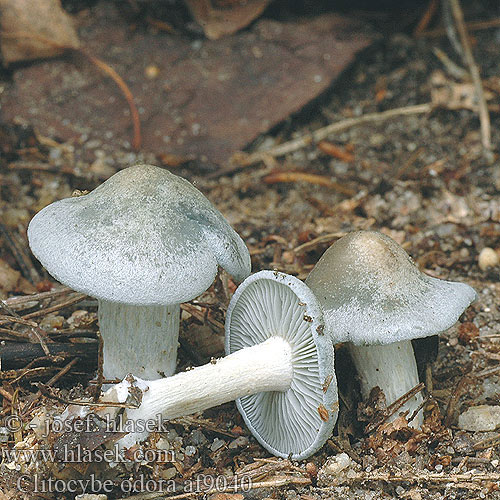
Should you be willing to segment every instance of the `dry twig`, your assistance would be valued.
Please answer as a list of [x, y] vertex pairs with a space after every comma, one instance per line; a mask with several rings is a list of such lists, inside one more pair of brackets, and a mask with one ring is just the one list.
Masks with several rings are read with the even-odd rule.
[[431, 102], [422, 104], [393, 109], [377, 113], [371, 113], [358, 117], [350, 118], [331, 124], [293, 140], [287, 142], [265, 151], [261, 151], [251, 154], [239, 153], [232, 158], [232, 165], [224, 169], [220, 169], [207, 177], [217, 177], [231, 173], [245, 167], [250, 166], [263, 160], [267, 157], [280, 157], [326, 139], [330, 135], [341, 132], [358, 125], [380, 122], [399, 116], [404, 116], [429, 113], [435, 108]]
[[[351, 485], [362, 483], [368, 481], [382, 481], [392, 483], [424, 483], [447, 483], [448, 486], [454, 488], [464, 488], [464, 482], [471, 483], [492, 482], [496, 482], [500, 481], [500, 473], [480, 473], [476, 471], [458, 474], [433, 473], [429, 472], [415, 473], [406, 470], [403, 474], [393, 474], [382, 472], [368, 472], [362, 471], [348, 476], [344, 475], [340, 478], [333, 478], [334, 486]], [[330, 488], [320, 488], [321, 491], [327, 492]]]
[[[47, 336], [46, 332], [44, 332], [40, 327], [28, 326], [37, 339], [41, 346], [46, 356], [51, 354], [50, 353], [45, 340], [51, 341]], [[18, 319], [26, 319], [20, 317], [19, 314], [14, 311], [2, 300], [0, 300], [0, 309], [4, 309], [7, 313], [14, 317]]]
[[89, 59], [92, 63], [113, 80], [120, 89], [125, 97], [130, 109], [133, 126], [133, 139], [132, 143], [133, 147], [136, 151], [140, 149], [142, 140], [139, 113], [132, 94], [125, 82], [122, 78], [116, 71], [103, 61], [96, 57], [81, 49], [77, 51]]
[[75, 291], [67, 287], [60, 287], [47, 292], [43, 292], [34, 294], [12, 297], [5, 299], [4, 302], [6, 304], [10, 307], [14, 309], [18, 309], [23, 307], [32, 302], [38, 302], [42, 300], [55, 298], [56, 297], [67, 294]]
[[459, 0], [448, 0], [455, 22], [463, 50], [463, 54], [464, 60], [469, 69], [475, 88], [478, 101], [480, 122], [481, 126], [481, 136], [483, 148], [488, 151], [491, 150], [491, 127], [489, 114], [479, 70], [472, 53], [472, 50], [464, 21], [463, 12]]
[[[500, 27], [500, 18], [493, 19], [484, 21], [470, 22], [465, 24], [467, 31], [478, 31], [487, 29], [491, 29]], [[444, 36], [447, 34], [445, 28], [437, 28], [435, 29], [421, 32], [415, 35], [419, 37], [430, 38], [436, 38]]]
[[351, 197], [355, 195], [355, 191], [325, 177], [320, 175], [301, 172], [275, 172], [264, 177], [263, 180], [266, 184], [283, 183], [305, 182], [311, 184], [323, 186], [334, 190]]
[[310, 250], [323, 243], [328, 243], [332, 241], [341, 238], [347, 234], [343, 232], [339, 232], [335, 233], [330, 233], [320, 236], [300, 245], [293, 249], [294, 254], [300, 254]]
[[436, 12], [439, 5], [439, 0], [430, 0], [428, 5], [424, 13], [413, 32], [413, 36], [418, 36], [422, 34], [429, 24], [434, 16]]
[[368, 424], [365, 429], [365, 433], [368, 434], [375, 430], [379, 427], [393, 415], [400, 408], [410, 399], [419, 392], [425, 388], [425, 383], [419, 383], [419, 384], [403, 395], [397, 399], [386, 408], [382, 416], [377, 416], [370, 422]]
[[24, 315], [23, 315], [22, 319], [27, 320], [35, 317], [44, 316], [64, 308], [68, 306], [73, 305], [81, 301], [88, 296], [80, 293], [70, 299], [50, 307]]

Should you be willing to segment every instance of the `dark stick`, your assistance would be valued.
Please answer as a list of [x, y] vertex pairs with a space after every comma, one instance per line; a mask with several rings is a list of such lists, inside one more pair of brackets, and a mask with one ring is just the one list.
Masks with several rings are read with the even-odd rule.
[[[44, 358], [45, 354], [43, 350], [39, 344], [27, 343], [8, 343], [0, 348], [0, 355], [1, 369], [6, 370], [22, 368], [32, 361], [38, 358]], [[76, 356], [80, 358], [83, 363], [94, 366], [97, 355], [97, 342], [89, 343], [51, 343], [46, 345], [49, 351], [49, 356], [58, 356], [67, 358]]]

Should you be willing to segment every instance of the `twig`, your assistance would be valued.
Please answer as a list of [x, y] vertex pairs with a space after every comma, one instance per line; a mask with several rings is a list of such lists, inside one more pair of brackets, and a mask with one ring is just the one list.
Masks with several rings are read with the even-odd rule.
[[5, 299], [3, 302], [12, 308], [19, 308], [30, 302], [35, 302], [56, 297], [73, 292], [73, 290], [67, 287], [62, 287], [47, 292], [43, 292], [34, 294], [12, 297]]
[[500, 434], [495, 435], [497, 436], [490, 437], [485, 439], [478, 442], [473, 445], [474, 450], [481, 450], [495, 446], [495, 445], [500, 443]]
[[85, 294], [77, 294], [76, 296], [66, 301], [44, 309], [23, 315], [22, 318], [25, 320], [30, 319], [35, 317], [44, 316], [50, 313], [57, 311], [66, 307], [77, 303], [81, 301], [88, 296]]
[[141, 136], [140, 117], [132, 94], [122, 77], [112, 68], [104, 62], [98, 58], [81, 49], [77, 49], [77, 51], [86, 57], [96, 66], [113, 80], [122, 92], [126, 99], [130, 109], [133, 126], [133, 138], [132, 143], [133, 147], [136, 151], [140, 149], [142, 140]]
[[[102, 380], [102, 384], [118, 384], [123, 381], [120, 379], [115, 378], [117, 379], [104, 379]], [[94, 385], [98, 383], [98, 381], [94, 379], [93, 379], [89, 381], [89, 384], [93, 384]]]
[[93, 366], [96, 354], [96, 342], [86, 343], [49, 343], [47, 346], [50, 352], [48, 356], [44, 354], [40, 344], [30, 343], [8, 342], [5, 346], [0, 346], [0, 353], [1, 369], [6, 370], [15, 369], [20, 367], [27, 368], [35, 362], [40, 363], [45, 361], [54, 362], [54, 359], [63, 360], [75, 357], [79, 357], [82, 362]]
[[491, 150], [491, 127], [489, 114], [479, 70], [473, 56], [471, 47], [464, 21], [463, 12], [459, 0], [448, 0], [452, 12], [463, 49], [463, 54], [464, 60], [469, 69], [475, 88], [479, 109], [479, 115], [481, 127], [481, 136], [483, 148], [488, 151]]
[[448, 0], [444, 0], [441, 2], [442, 8], [443, 20], [445, 32], [450, 43], [456, 53], [463, 57], [463, 52], [462, 47], [459, 41], [457, 32], [455, 24], [453, 19], [453, 15], [451, 6], [451, 2]]
[[335, 233], [330, 233], [320, 236], [300, 245], [293, 249], [294, 254], [300, 254], [313, 248], [322, 243], [327, 243], [331, 241], [342, 237], [347, 234], [342, 232]]
[[[404, 474], [394, 474], [379, 472], [374, 472], [370, 473], [362, 471], [351, 475], [345, 475], [340, 478], [332, 478], [332, 482], [334, 486], [351, 485], [367, 481], [383, 481], [393, 483], [397, 483], [401, 482], [406, 483], [446, 483], [451, 488], [462, 488], [464, 487], [462, 482], [466, 481], [476, 483], [485, 481], [496, 482], [500, 481], [500, 473], [480, 473], [476, 471], [458, 474], [428, 473], [413, 473], [405, 470]], [[320, 488], [319, 491], [329, 492], [329, 488]]]
[[430, 0], [428, 5], [424, 13], [413, 32], [413, 36], [419, 36], [427, 27], [434, 16], [437, 10], [439, 4], [439, 0]]
[[[44, 332], [40, 327], [28, 326], [33, 333], [39, 342], [46, 356], [50, 354], [50, 353], [45, 341], [44, 338], [50, 341], [47, 336], [46, 332]], [[2, 300], [0, 300], [0, 309], [6, 310], [10, 315], [15, 317], [19, 319], [24, 319], [18, 313], [14, 311]]]
[[444, 420], [444, 426], [448, 427], [451, 425], [454, 415], [456, 407], [461, 396], [465, 390], [468, 383], [470, 383], [470, 379], [469, 375], [465, 375], [459, 382], [455, 388], [453, 393], [448, 402], [446, 410], [446, 416]]
[[[21, 317], [17, 317], [8, 315], [0, 315], [0, 324], [6, 324], [13, 323], [20, 324], [26, 326], [34, 326], [34, 327], [38, 326], [36, 322], [27, 320], [27, 319]], [[28, 337], [24, 334], [20, 334], [24, 337]]]
[[[496, 28], [500, 27], [500, 18], [498, 18], [489, 20], [473, 22], [466, 23], [466, 27], [468, 31], [476, 31], [488, 29]], [[420, 37], [431, 38], [436, 38], [444, 36], [447, 34], [445, 29], [441, 28], [420, 32], [416, 36]]]
[[203, 324], [207, 322], [212, 325], [218, 330], [224, 330], [224, 325], [215, 319], [210, 316], [205, 316], [203, 312], [199, 310], [196, 306], [190, 303], [181, 303], [181, 309], [187, 312]]
[[174, 419], [170, 421], [173, 424], [177, 424], [182, 425], [185, 427], [193, 428], [192, 427], [205, 429], [208, 431], [225, 436], [233, 438], [239, 437], [241, 435], [235, 432], [227, 431], [222, 429], [217, 425], [207, 419], [202, 418], [198, 418], [191, 416], [185, 416]]
[[379, 427], [393, 415], [400, 408], [410, 399], [419, 392], [425, 388], [425, 383], [419, 383], [419, 384], [403, 395], [397, 399], [386, 408], [382, 416], [377, 416], [367, 425], [365, 429], [365, 433], [368, 434], [375, 430]]
[[351, 197], [355, 195], [355, 191], [325, 177], [320, 175], [294, 171], [296, 172], [277, 172], [264, 176], [263, 181], [267, 184], [300, 182], [304, 182], [316, 185], [320, 185], [334, 190]]
[[450, 74], [452, 77], [462, 80], [466, 79], [470, 79], [470, 74], [466, 70], [459, 66], [449, 58], [447, 54], [438, 47], [433, 47], [433, 53], [440, 61]]
[[52, 393], [51, 389], [48, 383], [47, 384], [37, 383], [37, 387], [39, 387], [39, 392], [43, 395], [50, 399], [57, 401], [64, 404], [71, 405], [79, 406], [100, 407], [113, 407], [124, 408], [137, 409], [138, 405], [131, 404], [127, 403], [111, 402], [95, 402], [79, 400], [68, 400]]
[[[47, 387], [49, 387], [56, 382], [67, 373], [68, 373], [75, 364], [80, 360], [76, 357], [66, 365], [45, 384], [41, 384]], [[23, 410], [23, 415], [27, 415], [31, 411], [35, 404], [42, 395], [42, 391], [39, 389], [30, 402], [26, 404]]]
[[99, 330], [97, 330], [98, 346], [98, 350], [97, 373], [97, 378], [96, 385], [94, 388], [95, 391], [93, 400], [96, 404], [99, 398], [104, 379], [103, 370], [103, 365], [104, 361], [103, 350], [104, 344], [102, 336]]
[[82, 173], [78, 173], [68, 166], [64, 166], [57, 167], [46, 163], [38, 162], [16, 161], [8, 164], [9, 170], [24, 170], [37, 171], [70, 175], [79, 178], [87, 179], [88, 181], [89, 176]]
[[475, 374], [475, 377], [478, 378], [482, 378], [487, 377], [493, 374], [500, 372], [500, 366], [497, 366], [495, 367], [483, 370]]
[[318, 149], [323, 153], [347, 163], [353, 163], [355, 160], [354, 155], [350, 152], [335, 145], [327, 141], [320, 141], [318, 144]]
[[12, 395], [8, 392], [2, 387], [0, 387], [0, 395], [4, 398], [10, 402], [12, 402]]
[[292, 152], [296, 151], [325, 139], [332, 134], [344, 131], [350, 128], [367, 123], [381, 122], [397, 116], [404, 116], [429, 113], [435, 108], [431, 102], [422, 104], [393, 109], [377, 113], [371, 113], [359, 117], [346, 119], [323, 127], [296, 139], [290, 141], [265, 151], [261, 151], [251, 154], [238, 153], [232, 160], [233, 165], [209, 175], [208, 177], [217, 177], [231, 173], [245, 167], [250, 166], [263, 160], [266, 156], [275, 157], [280, 157]]

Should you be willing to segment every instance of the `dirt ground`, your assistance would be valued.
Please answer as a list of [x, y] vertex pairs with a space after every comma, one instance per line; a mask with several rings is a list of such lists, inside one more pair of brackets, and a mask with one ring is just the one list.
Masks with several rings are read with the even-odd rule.
[[[111, 468], [96, 463], [86, 468], [3, 460], [0, 469], [0, 499], [24, 495], [16, 490], [16, 481], [24, 474], [65, 479], [93, 474], [118, 482], [128, 477], [173, 480], [176, 488], [165, 497], [195, 498], [187, 488], [199, 477], [225, 477], [246, 474], [259, 486], [247, 492], [227, 488], [209, 493], [213, 499], [298, 499], [500, 499], [500, 432], [471, 432], [458, 428], [458, 416], [471, 406], [500, 404], [500, 331], [499, 327], [500, 265], [481, 270], [478, 256], [485, 246], [500, 252], [500, 28], [473, 30], [474, 53], [486, 88], [490, 111], [493, 151], [485, 156], [481, 143], [480, 125], [468, 81], [452, 74], [454, 68], [434, 55], [437, 47], [462, 66], [445, 36], [419, 37], [391, 32], [363, 53], [326, 94], [249, 146], [247, 153], [270, 150], [283, 142], [298, 139], [330, 123], [419, 104], [441, 102], [440, 108], [355, 125], [330, 136], [320, 145], [312, 144], [282, 156], [262, 155], [263, 160], [224, 174], [224, 169], [200, 171], [192, 161], [168, 169], [187, 178], [213, 202], [247, 243], [252, 257], [252, 270], [276, 269], [305, 278], [325, 249], [343, 233], [368, 228], [385, 232], [403, 246], [423, 271], [435, 277], [466, 282], [476, 289], [478, 297], [453, 328], [439, 336], [438, 350], [432, 341], [418, 348], [427, 400], [423, 431], [411, 430], [401, 419], [380, 425], [367, 435], [363, 428], [384, 411], [376, 400], [361, 404], [349, 357], [341, 345], [336, 350], [337, 375], [341, 394], [340, 416], [332, 439], [305, 464], [271, 458], [252, 438], [232, 403], [172, 423], [167, 432], [151, 436], [148, 448], [175, 450], [176, 463], [142, 463]], [[25, 233], [30, 218], [47, 203], [71, 195], [74, 190], [91, 190], [118, 169], [139, 161], [165, 165], [165, 160], [146, 152], [134, 153], [129, 149], [65, 144], [45, 135], [43, 130], [3, 123], [0, 133], [3, 155], [0, 167], [0, 293], [12, 310], [37, 324], [7, 322], [2, 310], [0, 333], [4, 346], [34, 341], [38, 326], [54, 341], [80, 349], [55, 357], [32, 356], [30, 363], [14, 360], [2, 369], [2, 417], [18, 412], [26, 423], [42, 411], [57, 412], [66, 406], [53, 395], [69, 401], [88, 395], [95, 375], [97, 346], [96, 302], [72, 292], [50, 293], [53, 281], [29, 254]], [[220, 280], [199, 299], [186, 305], [183, 312], [179, 371], [222, 355], [224, 311], [228, 300]], [[47, 446], [27, 427], [8, 438], [8, 446], [29, 448]], [[466, 15], [475, 20], [499, 19], [500, 10], [479, 2]], [[27, 480], [25, 498], [71, 498], [71, 494], [33, 493], [33, 483]], [[132, 499], [162, 498], [161, 494], [132, 492]], [[13, 298], [32, 293], [43, 294], [31, 301]], [[116, 488], [107, 498], [129, 496]], [[54, 391], [35, 384], [49, 381]], [[29, 168], [35, 161], [44, 168]], [[3, 92], [10, 92], [6, 78]]]

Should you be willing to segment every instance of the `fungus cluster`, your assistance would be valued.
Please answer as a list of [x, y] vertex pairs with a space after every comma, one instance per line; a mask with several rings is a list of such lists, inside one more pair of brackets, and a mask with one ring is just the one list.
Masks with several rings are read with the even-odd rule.
[[[234, 400], [245, 422], [260, 444], [276, 456], [305, 459], [319, 449], [330, 435], [338, 415], [338, 400], [334, 361], [334, 343], [346, 342], [360, 381], [362, 395], [366, 398], [374, 386], [383, 390], [388, 405], [418, 385], [418, 375], [411, 340], [436, 334], [450, 328], [477, 295], [469, 285], [436, 279], [421, 273], [406, 252], [388, 236], [372, 231], [353, 232], [340, 239], [325, 252], [305, 281], [276, 271], [262, 271], [250, 276], [250, 258], [246, 245], [212, 204], [187, 181], [154, 166], [140, 165], [120, 171], [86, 196], [58, 201], [41, 210], [30, 223], [27, 236], [34, 254], [56, 279], [99, 300], [99, 324], [104, 341], [104, 376], [125, 378], [105, 393], [103, 401], [125, 402], [133, 383], [142, 395], [140, 407], [126, 409], [121, 418], [137, 422], [158, 417], [172, 419]], [[166, 377], [175, 371], [180, 304], [201, 294], [214, 280], [219, 265], [242, 282], [229, 303], [225, 324], [226, 357], [183, 373]], [[416, 417], [412, 424], [418, 428], [422, 424], [421, 395], [417, 394], [401, 408]], [[147, 433], [131, 433], [120, 439], [120, 446], [127, 448], [147, 437]]]

